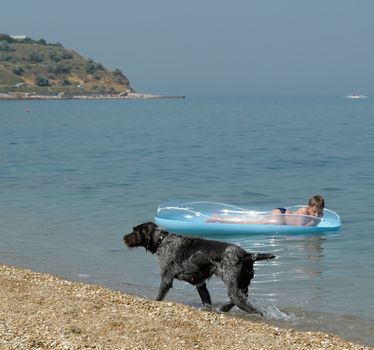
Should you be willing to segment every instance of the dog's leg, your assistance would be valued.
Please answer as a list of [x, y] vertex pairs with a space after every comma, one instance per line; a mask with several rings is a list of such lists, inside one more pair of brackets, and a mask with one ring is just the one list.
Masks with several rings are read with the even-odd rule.
[[164, 274], [162, 274], [159, 290], [158, 294], [156, 298], [157, 301], [162, 301], [165, 297], [166, 295], [172, 287], [173, 278]]
[[[262, 313], [253, 307], [248, 300], [248, 287], [251, 281], [254, 276], [253, 263], [255, 260], [250, 256], [244, 260], [239, 268], [234, 267], [236, 266], [231, 266], [231, 268], [227, 269], [228, 273], [223, 275], [223, 280], [228, 290], [228, 294], [230, 299], [230, 302], [222, 306], [221, 310], [226, 311], [230, 310], [233, 306], [233, 304], [245, 311], [249, 313], [256, 313], [262, 315]], [[260, 259], [259, 260], [271, 258], [271, 254], [257, 254], [256, 258]]]
[[197, 290], [199, 294], [203, 304], [203, 306], [211, 306], [212, 303], [211, 300], [210, 294], [206, 286], [206, 283], [204, 283], [196, 287]]
[[255, 313], [260, 315], [263, 316], [262, 312], [261, 312], [253, 307], [245, 298], [243, 301], [243, 299], [239, 297], [236, 301], [235, 304], [240, 308], [245, 311], [249, 313]]
[[227, 312], [231, 310], [235, 305], [235, 304], [230, 301], [230, 302], [227, 303], [221, 306], [220, 309], [221, 312]]
[[262, 315], [262, 313], [254, 308], [247, 299], [248, 295], [248, 287], [240, 286], [244, 288], [239, 288], [236, 282], [228, 281], [224, 281], [227, 288], [230, 301], [221, 307], [221, 311], [228, 311], [235, 305], [241, 309], [249, 313], [256, 313]]
[[247, 293], [244, 293], [244, 291], [239, 289], [240, 290], [233, 290], [229, 291], [230, 295], [230, 299], [231, 299], [233, 303], [241, 309], [249, 313], [255, 313], [259, 314], [263, 317], [263, 314], [252, 306], [247, 299]]

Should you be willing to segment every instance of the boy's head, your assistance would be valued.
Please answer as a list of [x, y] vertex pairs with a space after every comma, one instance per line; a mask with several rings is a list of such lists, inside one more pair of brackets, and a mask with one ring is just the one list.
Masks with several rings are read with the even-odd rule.
[[325, 202], [322, 196], [318, 195], [316, 195], [311, 198], [310, 199], [308, 205], [309, 216], [310, 215], [318, 217], [322, 217], [323, 215], [323, 211], [325, 206]]

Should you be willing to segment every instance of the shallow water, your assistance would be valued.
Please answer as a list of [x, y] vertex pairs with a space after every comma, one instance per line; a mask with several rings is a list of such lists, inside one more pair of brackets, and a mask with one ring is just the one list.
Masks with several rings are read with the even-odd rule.
[[[152, 219], [159, 203], [173, 198], [198, 199], [246, 205], [274, 207], [305, 203], [311, 195], [321, 193], [326, 197], [327, 207], [341, 214], [343, 224], [341, 232], [321, 235], [289, 236], [218, 237], [238, 244], [251, 251], [271, 252], [278, 256], [276, 260], [258, 263], [251, 289], [251, 301], [264, 312], [270, 322], [280, 322], [305, 329], [318, 329], [337, 333], [349, 339], [374, 345], [373, 266], [373, 219], [371, 211], [373, 194], [374, 99], [352, 100], [339, 97], [244, 97], [240, 98], [188, 98], [184, 100], [104, 101], [0, 101], [0, 194], [0, 256], [1, 262], [28, 267], [37, 271], [52, 273], [71, 279], [101, 284], [152, 299], [158, 291], [159, 277], [154, 257], [140, 249], [130, 251], [122, 245], [122, 235], [134, 225]], [[199, 307], [199, 299], [192, 286], [177, 281], [167, 298]], [[212, 279], [208, 284], [215, 306], [226, 300], [226, 292], [220, 280]], [[237, 311], [241, 317], [248, 317]]]

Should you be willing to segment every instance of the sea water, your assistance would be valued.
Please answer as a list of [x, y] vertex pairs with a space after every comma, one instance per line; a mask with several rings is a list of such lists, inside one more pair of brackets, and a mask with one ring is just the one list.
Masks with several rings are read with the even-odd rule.
[[[291, 97], [189, 98], [184, 99], [130, 100], [0, 101], [0, 262], [25, 267], [79, 281], [99, 284], [128, 293], [153, 299], [158, 291], [159, 275], [154, 256], [141, 249], [130, 250], [123, 245], [122, 236], [136, 224], [153, 219], [158, 203], [175, 198], [224, 202], [244, 206], [271, 208], [305, 203], [312, 194], [324, 194], [327, 207], [339, 213], [342, 219], [341, 232], [307, 236], [267, 235], [216, 237], [239, 245], [250, 251], [274, 253], [278, 259], [256, 263], [256, 272], [250, 288], [250, 301], [264, 313], [268, 322], [309, 330], [320, 330], [337, 333], [349, 340], [374, 345], [374, 265], [373, 261], [374, 239], [373, 199], [374, 195], [374, 99], [349, 100], [339, 96], [310, 97]], [[201, 301], [193, 287], [177, 280], [167, 298], [198, 307]], [[220, 280], [212, 278], [208, 284], [215, 307], [227, 301], [225, 288]], [[235, 309], [231, 312], [240, 317], [251, 317]]]

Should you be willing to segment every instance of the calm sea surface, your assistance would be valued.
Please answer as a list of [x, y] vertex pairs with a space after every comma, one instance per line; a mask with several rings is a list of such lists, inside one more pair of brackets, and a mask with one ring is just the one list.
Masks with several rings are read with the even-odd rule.
[[[258, 263], [251, 289], [251, 301], [264, 312], [268, 322], [309, 330], [322, 330], [336, 333], [350, 340], [374, 345], [374, 175], [374, 98], [351, 100], [340, 97], [280, 97], [198, 98], [132, 101], [0, 101], [0, 262], [21, 266], [79, 281], [100, 284], [132, 294], [154, 299], [158, 289], [159, 277], [154, 257], [141, 249], [129, 250], [122, 244], [122, 236], [136, 224], [152, 219], [159, 202], [177, 198], [217, 201], [242, 205], [269, 207], [304, 204], [312, 194], [324, 194], [327, 207], [341, 214], [343, 225], [340, 232], [321, 235], [230, 237], [223, 238], [251, 251], [274, 253], [278, 258], [273, 261]], [[199, 297], [192, 286], [177, 281], [167, 298], [199, 307]], [[226, 302], [226, 291], [221, 281], [213, 278], [208, 284], [215, 306]], [[240, 311], [235, 311], [239, 317], [249, 317]]]

